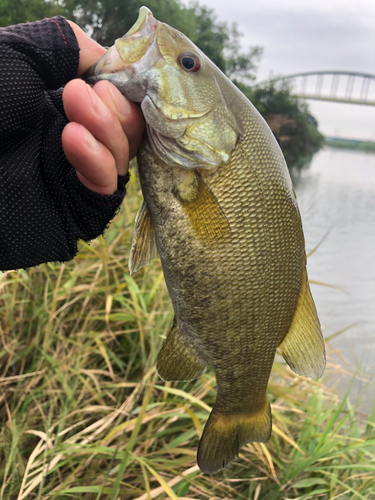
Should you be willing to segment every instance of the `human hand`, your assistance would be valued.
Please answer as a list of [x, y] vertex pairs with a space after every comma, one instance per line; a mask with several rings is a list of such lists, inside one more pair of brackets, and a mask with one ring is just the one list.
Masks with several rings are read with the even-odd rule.
[[[118, 174], [126, 174], [129, 159], [135, 154], [141, 139], [144, 127], [141, 111], [135, 104], [127, 102], [111, 84], [102, 81], [93, 90], [78, 78], [101, 57], [105, 49], [89, 38], [75, 25], [58, 16], [53, 18], [1, 29], [0, 72], [0, 214], [0, 235], [0, 270], [24, 268], [52, 261], [66, 262], [77, 254], [79, 240], [90, 241], [103, 233], [121, 205], [125, 192], [125, 178], [118, 179]], [[67, 124], [67, 115], [71, 122]]]
[[[144, 121], [141, 111], [137, 105], [129, 101], [108, 81], [100, 81], [92, 88], [80, 79], [75, 79], [67, 83], [64, 89], [62, 98], [65, 112], [70, 122], [65, 127], [62, 134], [62, 145], [67, 159], [76, 170], [78, 178], [85, 187], [98, 194], [111, 195], [117, 190], [117, 176], [127, 174], [129, 162], [135, 155], [140, 144], [144, 129]], [[105, 53], [105, 49], [90, 38], [74, 23], [69, 22], [76, 35], [80, 49], [80, 58], [77, 77], [81, 75]]]

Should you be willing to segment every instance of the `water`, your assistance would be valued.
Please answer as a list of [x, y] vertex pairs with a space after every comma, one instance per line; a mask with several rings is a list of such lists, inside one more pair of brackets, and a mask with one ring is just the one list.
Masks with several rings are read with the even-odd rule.
[[[367, 413], [371, 410], [374, 397], [375, 363], [375, 155], [361, 152], [326, 148], [315, 155], [309, 167], [305, 168], [294, 181], [296, 191], [304, 226], [307, 252], [311, 251], [321, 242], [319, 249], [308, 258], [309, 279], [329, 284], [337, 289], [312, 284], [312, 291], [316, 304], [326, 339], [344, 329], [348, 330], [329, 341], [330, 352], [336, 349], [355, 366], [359, 366], [364, 377], [371, 381], [366, 384], [356, 384], [355, 394], [360, 400], [360, 408]], [[343, 391], [351, 377], [331, 378]], [[336, 356], [335, 360], [347, 370], [349, 365]]]

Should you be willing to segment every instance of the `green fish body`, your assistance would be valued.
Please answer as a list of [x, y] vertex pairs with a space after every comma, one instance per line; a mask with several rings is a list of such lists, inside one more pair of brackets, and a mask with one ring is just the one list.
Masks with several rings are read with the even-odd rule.
[[170, 381], [196, 379], [204, 372], [208, 364], [214, 368], [217, 384], [217, 398], [201, 439], [198, 450], [198, 464], [203, 472], [214, 473], [225, 467], [237, 457], [240, 448], [248, 442], [268, 442], [272, 425], [271, 413], [266, 391], [277, 347], [291, 368], [298, 374], [316, 378], [322, 374], [325, 364], [325, 350], [319, 322], [307, 279], [304, 239], [298, 206], [283, 155], [267, 124], [247, 99], [195, 45], [177, 30], [155, 20], [148, 8], [142, 7], [137, 23], [90, 71], [87, 78], [92, 83], [104, 78], [110, 80], [130, 99], [140, 103], [147, 123], [147, 132], [137, 157], [144, 202], [137, 217], [129, 265], [131, 272], [135, 272], [159, 254], [166, 282], [175, 312], [174, 323], [157, 360], [157, 370], [162, 379]]

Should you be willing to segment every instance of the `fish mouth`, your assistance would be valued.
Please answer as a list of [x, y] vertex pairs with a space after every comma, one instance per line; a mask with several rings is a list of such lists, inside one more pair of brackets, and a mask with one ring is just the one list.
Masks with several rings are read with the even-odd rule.
[[111, 46], [107, 51], [97, 62], [96, 64], [91, 67], [83, 76], [83, 78], [90, 83], [94, 83], [92, 80], [96, 77], [102, 75], [102, 73], [114, 73], [123, 69], [124, 69], [124, 63], [121, 58], [115, 46]]
[[143, 37], [145, 34], [149, 34], [157, 29], [158, 22], [153, 16], [152, 12], [147, 7], [143, 6], [140, 8], [139, 15], [137, 20], [130, 30], [121, 38], [124, 38], [134, 36], [139, 36], [140, 33]]
[[105, 53], [99, 61], [95, 64], [83, 75], [83, 79], [92, 84], [104, 78], [110, 79], [109, 76], [119, 72], [123, 72], [123, 80], [126, 74], [128, 80], [137, 73], [153, 64], [160, 55], [155, 49], [155, 35], [159, 23], [153, 16], [152, 12], [146, 7], [141, 7], [138, 18], [132, 28], [122, 37], [116, 40], [114, 45]]

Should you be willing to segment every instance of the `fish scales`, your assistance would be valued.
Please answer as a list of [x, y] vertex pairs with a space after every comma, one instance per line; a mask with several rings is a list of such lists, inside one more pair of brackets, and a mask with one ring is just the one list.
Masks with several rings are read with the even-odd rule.
[[[202, 374], [208, 364], [214, 368], [217, 384], [217, 397], [198, 448], [198, 464], [204, 472], [213, 473], [225, 467], [236, 458], [241, 446], [251, 441], [266, 442], [271, 434], [271, 414], [267, 396], [267, 386], [277, 347], [293, 370], [302, 375], [317, 377], [321, 375], [325, 362], [324, 345], [316, 312], [307, 281], [303, 231], [296, 199], [281, 151], [266, 123], [241, 92], [182, 34], [155, 20], [149, 10], [143, 7], [136, 24], [89, 73], [88, 80], [93, 83], [104, 77], [111, 81], [128, 97], [141, 103], [147, 125], [147, 131], [137, 156], [140, 180], [144, 202], [137, 218], [129, 267], [134, 271], [146, 264], [159, 253], [168, 290], [176, 317], [157, 362], [158, 372], [164, 380], [191, 380]], [[121, 53], [129, 55], [129, 42], [140, 44], [142, 69], [137, 72]]]

